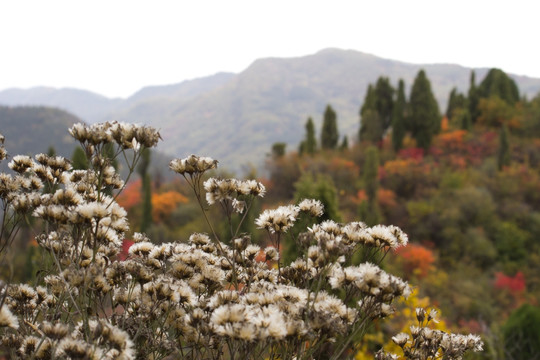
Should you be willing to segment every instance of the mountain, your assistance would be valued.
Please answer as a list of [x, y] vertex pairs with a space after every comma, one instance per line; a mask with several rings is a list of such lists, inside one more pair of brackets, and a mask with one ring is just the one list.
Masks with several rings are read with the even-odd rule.
[[[68, 130], [73, 124], [81, 121], [79, 118], [63, 110], [47, 107], [10, 107], [0, 106], [0, 133], [5, 136], [5, 141], [4, 145], [10, 157], [20, 154], [29, 155], [34, 155], [40, 153], [47, 153], [50, 147], [54, 147], [57, 154], [66, 157], [71, 157], [76, 144], [75, 140], [69, 135]], [[9, 159], [3, 162], [2, 165], [8, 164]]]
[[212, 76], [191, 80], [187, 80], [179, 84], [145, 87], [127, 99], [112, 99], [89, 91], [70, 88], [57, 89], [48, 87], [39, 87], [28, 89], [20, 89], [14, 88], [0, 91], [0, 104], [10, 106], [47, 106], [62, 109], [75, 114], [88, 123], [103, 122], [114, 113], [130, 107], [135, 103], [167, 99], [189, 99], [221, 85], [235, 75], [230, 73], [219, 73]]
[[37, 87], [29, 89], [8, 89], [0, 92], [0, 104], [10, 106], [45, 106], [58, 108], [69, 112], [76, 115], [87, 122], [96, 122], [101, 120], [108, 114], [115, 110], [117, 106], [121, 103], [121, 99], [110, 99], [104, 96], [89, 91], [70, 88], [57, 89], [48, 87]]
[[[73, 112], [88, 121], [114, 120], [147, 124], [160, 128], [163, 139], [160, 150], [178, 157], [182, 157], [194, 153], [211, 156], [220, 160], [225, 167], [238, 170], [240, 166], [249, 163], [259, 165], [274, 142], [283, 141], [295, 148], [304, 136], [304, 125], [308, 116], [312, 116], [318, 130], [322, 121], [322, 113], [328, 103], [337, 111], [340, 134], [348, 134], [350, 140], [355, 140], [359, 125], [358, 112], [369, 83], [374, 83], [379, 76], [387, 76], [395, 86], [400, 78], [404, 79], [408, 91], [419, 69], [425, 69], [442, 112], [446, 109], [448, 95], [454, 86], [463, 92], [467, 91], [471, 69], [451, 64], [413, 64], [381, 58], [353, 50], [326, 49], [312, 55], [295, 58], [269, 58], [257, 60], [241, 73], [237, 74], [220, 73], [209, 77], [187, 81], [174, 85], [147, 87], [125, 100], [106, 99], [99, 103], [94, 95], [94, 105], [90, 106], [99, 116], [78, 110]], [[531, 97], [540, 92], [540, 79], [511, 75], [519, 86], [521, 93]], [[475, 69], [478, 84], [489, 69]], [[5, 103], [7, 90], [0, 93], [0, 104]]]

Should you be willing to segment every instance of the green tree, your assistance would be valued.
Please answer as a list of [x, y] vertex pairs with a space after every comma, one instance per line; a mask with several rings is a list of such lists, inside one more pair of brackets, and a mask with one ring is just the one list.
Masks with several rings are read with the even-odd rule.
[[497, 164], [500, 172], [504, 166], [508, 166], [510, 163], [510, 149], [508, 137], [508, 128], [504, 123], [500, 130], [499, 139], [499, 144], [497, 156]]
[[378, 148], [371, 146], [366, 150], [366, 154], [364, 164], [362, 171], [362, 177], [363, 187], [366, 193], [367, 199], [360, 204], [359, 211], [360, 219], [370, 226], [378, 224], [381, 220], [381, 214], [378, 206], [377, 195], [379, 184], [378, 174], [379, 164], [379, 157]]
[[529, 304], [525, 304], [513, 312], [508, 319], [503, 327], [504, 342], [507, 358], [514, 360], [522, 360], [537, 359], [540, 352], [540, 321], [540, 308]]
[[381, 141], [386, 130], [392, 125], [394, 102], [394, 96], [395, 90], [391, 85], [388, 77], [379, 77], [375, 86], [369, 85], [363, 104], [360, 110], [361, 122], [359, 137], [360, 141], [367, 141], [377, 143]]
[[388, 77], [379, 77], [375, 86], [376, 100], [376, 109], [381, 117], [382, 125], [383, 130], [385, 131], [391, 126], [394, 103], [394, 98], [395, 90], [391, 85]]
[[281, 142], [277, 142], [272, 145], [272, 157], [275, 158], [279, 158], [284, 156], [286, 152], [286, 143]]
[[152, 212], [151, 191], [152, 193], [151, 184], [151, 178], [148, 172], [151, 160], [151, 150], [147, 148], [142, 151], [140, 161], [137, 170], [142, 180], [142, 198], [143, 202], [142, 207], [142, 214], [140, 230], [142, 232], [146, 232], [149, 228], [152, 223]]
[[421, 70], [416, 77], [412, 87], [410, 96], [408, 117], [407, 122], [413, 137], [415, 138], [418, 147], [422, 148], [426, 151], [429, 150], [433, 136], [440, 130], [440, 115], [437, 102], [432, 92], [430, 82], [426, 75], [424, 70]]
[[286, 238], [283, 256], [284, 263], [287, 264], [299, 256], [297, 245], [294, 239], [298, 237], [300, 231], [304, 231], [307, 227], [312, 226], [314, 222], [319, 223], [325, 220], [333, 220], [339, 223], [342, 218], [339, 209], [339, 205], [338, 192], [331, 177], [325, 174], [319, 174], [315, 175], [310, 172], [305, 172], [294, 185], [295, 189], [294, 200], [297, 203], [305, 199], [315, 199], [320, 201], [324, 207], [324, 212], [322, 216], [314, 219], [306, 214], [302, 214], [298, 220], [295, 227], [291, 233], [292, 237]]
[[479, 99], [480, 97], [478, 89], [476, 85], [475, 78], [475, 72], [471, 70], [470, 80], [470, 84], [468, 94], [467, 102], [470, 118], [473, 124], [475, 123], [480, 114], [478, 108]]
[[382, 123], [379, 113], [374, 109], [367, 109], [362, 116], [361, 126], [360, 133], [360, 141], [363, 142], [379, 143], [382, 139], [383, 133]]
[[394, 104], [392, 118], [392, 143], [394, 151], [398, 152], [403, 146], [403, 140], [405, 136], [406, 131], [405, 116], [406, 100], [405, 95], [405, 89], [404, 81], [400, 78], [399, 82], [397, 94], [397, 98]]
[[339, 138], [337, 123], [337, 116], [335, 112], [330, 105], [327, 105], [324, 115], [321, 134], [321, 147], [324, 149], [335, 149], [337, 146]]
[[76, 146], [76, 147], [73, 152], [71, 159], [72, 159], [72, 166], [74, 170], [85, 170], [89, 168], [88, 160], [84, 151], [81, 146]]
[[508, 104], [513, 105], [520, 100], [519, 90], [514, 80], [509, 77], [506, 73], [499, 69], [493, 68], [488, 73], [478, 87], [478, 93], [481, 98], [487, 98], [496, 96], [508, 103]]
[[306, 132], [306, 137], [304, 141], [304, 152], [305, 152], [311, 155], [315, 153], [316, 152], [317, 144], [315, 133], [315, 127], [313, 121], [311, 117], [309, 117], [307, 121], [305, 126]]
[[340, 146], [340, 150], [347, 150], [349, 147], [348, 141], [348, 137], [345, 135], [343, 138], [342, 142]]
[[458, 92], [457, 88], [454, 87], [451, 91], [449, 97], [446, 113], [446, 117], [450, 120], [454, 117], [454, 114], [456, 110], [466, 108], [467, 104], [467, 100], [465, 96], [462, 94]]

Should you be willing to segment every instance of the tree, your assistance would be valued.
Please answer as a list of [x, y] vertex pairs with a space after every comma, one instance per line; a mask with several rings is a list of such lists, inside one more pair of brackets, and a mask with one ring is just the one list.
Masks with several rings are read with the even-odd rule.
[[277, 142], [272, 145], [272, 157], [275, 158], [279, 158], [284, 156], [286, 152], [286, 143], [281, 142]]
[[446, 113], [446, 117], [449, 119], [452, 119], [456, 110], [465, 108], [467, 104], [466, 105], [467, 100], [465, 96], [462, 94], [458, 92], [456, 87], [454, 87], [451, 91], [449, 97]]
[[347, 150], [349, 147], [348, 141], [348, 137], [345, 135], [343, 138], [342, 142], [340, 146], [340, 150]]
[[392, 116], [392, 143], [394, 151], [398, 152], [402, 148], [403, 144], [403, 140], [405, 136], [406, 130], [405, 125], [405, 113], [406, 103], [404, 87], [404, 81], [400, 78], [397, 94], [397, 98], [394, 104]]
[[470, 84], [468, 94], [468, 98], [467, 100], [469, 113], [472, 123], [475, 123], [479, 115], [478, 105], [479, 99], [479, 92], [476, 86], [475, 81], [475, 72], [471, 70], [470, 80]]
[[510, 105], [514, 105], [520, 100], [518, 87], [514, 81], [506, 73], [499, 69], [492, 68], [478, 87], [478, 93], [481, 98], [487, 98], [496, 96], [508, 103]]
[[72, 166], [74, 170], [85, 170], [89, 168], [88, 160], [84, 151], [81, 146], [77, 146], [74, 150], [72, 156]]
[[317, 143], [315, 135], [315, 127], [313, 121], [311, 117], [309, 117], [307, 121], [305, 126], [306, 132], [306, 137], [303, 143], [304, 144], [303, 149], [303, 151], [311, 155], [315, 153], [317, 145]]
[[510, 163], [510, 151], [508, 137], [508, 130], [506, 125], [502, 125], [499, 136], [499, 143], [497, 161], [499, 171], [501, 171], [504, 166], [508, 166]]
[[324, 149], [335, 149], [337, 146], [339, 138], [337, 123], [337, 116], [335, 112], [330, 105], [327, 105], [324, 115], [322, 128], [321, 135], [321, 147]]
[[394, 102], [394, 96], [395, 90], [391, 85], [388, 77], [379, 77], [375, 86], [369, 85], [364, 101], [360, 111], [361, 121], [361, 126], [359, 135], [360, 141], [368, 141], [376, 143], [381, 141], [385, 132], [392, 125]]
[[394, 97], [395, 89], [391, 85], [388, 77], [379, 77], [376, 84], [375, 88], [376, 98], [376, 108], [381, 118], [382, 124], [383, 131], [387, 130], [391, 126], [394, 103]]
[[150, 164], [151, 156], [150, 149], [144, 149], [141, 154], [141, 159], [137, 169], [140, 176], [142, 180], [142, 197], [143, 203], [141, 223], [140, 232], [146, 232], [152, 223], [152, 198], [151, 179], [148, 173], [148, 169]]
[[363, 186], [366, 193], [367, 199], [360, 204], [359, 213], [361, 220], [370, 226], [379, 223], [381, 216], [377, 201], [377, 192], [379, 185], [378, 175], [379, 165], [379, 158], [378, 149], [371, 145], [366, 151], [366, 155], [362, 172], [362, 176]]
[[529, 304], [525, 304], [511, 314], [503, 327], [504, 342], [506, 354], [510, 360], [521, 360], [538, 359], [540, 352], [540, 327], [537, 325], [540, 324], [540, 308]]
[[382, 139], [383, 133], [382, 122], [379, 113], [374, 109], [367, 109], [362, 116], [362, 119], [360, 133], [360, 141], [363, 142], [379, 143]]
[[408, 122], [411, 132], [417, 143], [417, 146], [428, 151], [433, 137], [440, 129], [440, 115], [438, 105], [432, 92], [430, 82], [426, 75], [425, 71], [421, 70], [415, 79], [411, 91], [409, 105]]

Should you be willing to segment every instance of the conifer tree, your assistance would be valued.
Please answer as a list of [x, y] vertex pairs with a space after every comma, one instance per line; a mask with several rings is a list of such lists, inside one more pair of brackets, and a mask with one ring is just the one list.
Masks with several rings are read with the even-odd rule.
[[379, 158], [378, 149], [371, 145], [366, 151], [366, 155], [362, 172], [362, 176], [363, 186], [366, 193], [367, 199], [360, 204], [359, 213], [361, 220], [365, 222], [368, 226], [372, 226], [381, 222], [381, 217], [380, 210], [378, 206], [377, 195], [379, 184], [378, 176]]
[[287, 144], [283, 142], [277, 142], [272, 145], [272, 157], [275, 158], [279, 158], [284, 156], [286, 152], [286, 146]]
[[88, 160], [84, 151], [81, 146], [77, 146], [74, 150], [73, 154], [72, 155], [72, 166], [74, 170], [84, 170], [89, 168]]
[[337, 146], [339, 138], [337, 123], [337, 117], [335, 112], [330, 105], [327, 105], [324, 115], [322, 128], [321, 135], [321, 147], [324, 149], [335, 149]]
[[460, 109], [462, 109], [466, 107], [466, 99], [464, 95], [458, 92], [457, 88], [455, 86], [451, 91], [448, 102], [446, 113], [446, 117], [450, 120], [451, 120], [454, 114], [455, 110]]
[[504, 166], [508, 166], [510, 163], [510, 150], [508, 136], [508, 131], [507, 127], [504, 123], [500, 130], [499, 139], [499, 143], [497, 161], [499, 171], [501, 171]]
[[311, 117], [309, 117], [306, 123], [305, 127], [306, 131], [306, 135], [304, 151], [310, 155], [314, 154], [316, 150], [317, 144], [315, 133], [315, 127], [313, 121]]
[[151, 159], [151, 154], [150, 149], [145, 149], [142, 153], [141, 159], [137, 169], [140, 176], [142, 180], [142, 198], [143, 202], [142, 207], [142, 215], [141, 222], [140, 231], [143, 232], [147, 231], [150, 226], [152, 222], [152, 214], [151, 191], [151, 178], [148, 172], [149, 167]]
[[417, 143], [417, 146], [421, 148], [425, 151], [429, 150], [432, 138], [440, 129], [440, 115], [437, 102], [432, 92], [430, 82], [426, 75], [424, 70], [421, 70], [415, 79], [411, 91], [409, 105], [408, 120], [407, 122], [410, 128], [411, 132]]
[[388, 77], [379, 77], [375, 86], [369, 85], [363, 104], [360, 110], [361, 124], [359, 135], [360, 141], [367, 141], [375, 143], [379, 143], [382, 139], [385, 132], [392, 124], [394, 101], [394, 96], [395, 90], [391, 85]]
[[391, 126], [394, 103], [394, 96], [395, 90], [392, 86], [388, 77], [382, 77], [382, 76], [378, 78], [375, 88], [376, 100], [376, 108], [379, 115], [381, 119], [382, 123], [383, 132], [387, 130]]
[[513, 105], [520, 100], [519, 90], [514, 80], [509, 77], [506, 73], [499, 69], [493, 68], [488, 73], [478, 87], [479, 98], [488, 98], [494, 96], [496, 96], [508, 103], [509, 105]]
[[405, 89], [404, 81], [400, 78], [397, 94], [397, 98], [394, 104], [392, 118], [392, 142], [394, 151], [398, 152], [402, 148], [403, 144], [403, 140], [405, 136], [406, 130], [405, 125], [405, 113], [406, 103], [405, 92], [404, 87]]
[[469, 113], [471, 122], [475, 123], [480, 114], [478, 109], [479, 97], [479, 93], [475, 83], [475, 72], [471, 70], [470, 81], [470, 85], [468, 93], [468, 97], [467, 100]]
[[340, 146], [340, 150], [342, 150], [343, 151], [348, 149], [349, 147], [348, 141], [348, 137], [345, 135], [343, 138], [342, 142]]

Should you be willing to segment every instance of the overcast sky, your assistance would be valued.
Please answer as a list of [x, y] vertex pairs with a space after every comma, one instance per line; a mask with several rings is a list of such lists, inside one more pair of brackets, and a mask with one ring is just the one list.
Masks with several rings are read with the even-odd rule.
[[508, 72], [540, 78], [539, 22], [540, 0], [489, 1], [472, 0], [430, 1], [405, 0], [389, 1], [338, 0], [326, 1], [275, 0], [269, 1], [204, 0], [176, 1], [97, 0], [87, 1], [65, 0], [0, 0], [0, 90], [12, 87], [26, 88], [36, 86], [72, 87], [90, 90], [111, 97], [127, 97], [144, 86], [176, 83], [189, 79], [210, 75], [220, 71], [241, 72], [257, 58], [272, 57], [295, 57], [311, 54], [328, 47], [357, 50], [392, 59], [415, 63], [454, 63], [469, 67], [498, 67]]

